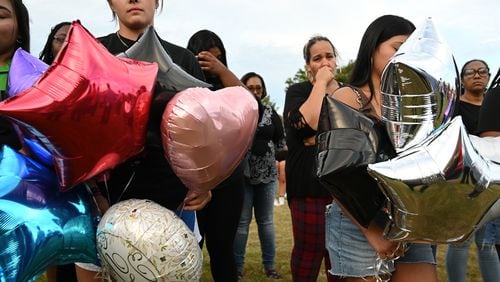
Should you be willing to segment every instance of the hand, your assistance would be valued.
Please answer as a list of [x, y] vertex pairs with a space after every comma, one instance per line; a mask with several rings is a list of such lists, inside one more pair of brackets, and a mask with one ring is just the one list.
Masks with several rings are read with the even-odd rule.
[[364, 231], [364, 233], [370, 244], [378, 254], [380, 258], [386, 260], [390, 260], [398, 257], [404, 254], [405, 250], [405, 244], [398, 242], [391, 241], [387, 240], [383, 237], [383, 232], [381, 228], [373, 224], [368, 227], [368, 229]]
[[177, 209], [192, 210], [190, 211], [201, 210], [211, 199], [211, 191], [201, 192], [197, 191], [189, 190], [185, 198], [183, 204]]
[[335, 77], [335, 73], [334, 69], [328, 66], [324, 66], [320, 68], [316, 74], [314, 80], [315, 83], [324, 83], [325, 86], [329, 86], [332, 81], [332, 80], [336, 82], [334, 78]]
[[218, 59], [211, 53], [207, 51], [202, 51], [196, 56], [200, 65], [202, 70], [206, 72], [210, 73], [216, 76], [220, 76], [223, 72], [227, 70], [226, 66]]

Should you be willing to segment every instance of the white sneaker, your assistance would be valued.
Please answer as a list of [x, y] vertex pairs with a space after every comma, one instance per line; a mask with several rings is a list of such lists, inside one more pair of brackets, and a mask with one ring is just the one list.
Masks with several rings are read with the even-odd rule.
[[280, 206], [285, 204], [285, 198], [283, 197], [279, 197], [278, 200], [278, 205], [280, 205]]
[[278, 199], [275, 199], [274, 202], [274, 206], [279, 206], [280, 205]]

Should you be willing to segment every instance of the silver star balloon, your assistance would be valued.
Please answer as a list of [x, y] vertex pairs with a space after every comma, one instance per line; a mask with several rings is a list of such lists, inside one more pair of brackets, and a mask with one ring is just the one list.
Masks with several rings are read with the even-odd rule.
[[137, 42], [124, 52], [117, 55], [119, 57], [124, 57], [137, 60], [157, 63], [159, 68], [157, 79], [161, 85], [165, 90], [178, 92], [193, 87], [211, 87], [211, 85], [195, 78], [182, 69], [181, 67], [174, 63], [172, 59], [165, 50], [162, 45], [157, 36], [153, 26], [150, 26]]
[[461, 117], [457, 117], [444, 126], [436, 130], [434, 134], [419, 145], [407, 150], [389, 161], [368, 165], [368, 173], [379, 182], [379, 186], [390, 200], [392, 220], [386, 227], [385, 234], [388, 239], [409, 241], [422, 240], [440, 243], [445, 243], [465, 240], [476, 229], [487, 221], [500, 216], [500, 203], [496, 203], [500, 197], [500, 165], [485, 158], [475, 149], [465, 129]]
[[500, 137], [480, 137], [473, 135], [469, 135], [470, 139], [474, 146], [482, 156], [492, 161], [500, 164]]
[[459, 86], [458, 74], [455, 62], [450, 49], [438, 33], [433, 24], [431, 19], [427, 19], [422, 26], [418, 27], [401, 47], [385, 68], [381, 78], [382, 105], [381, 114], [386, 125], [389, 136], [397, 152], [401, 152], [420, 143], [436, 129], [450, 119]]

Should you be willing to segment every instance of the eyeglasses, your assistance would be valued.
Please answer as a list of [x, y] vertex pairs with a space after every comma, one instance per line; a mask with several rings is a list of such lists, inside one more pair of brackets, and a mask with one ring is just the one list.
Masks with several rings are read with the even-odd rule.
[[65, 40], [66, 36], [67, 35], [61, 35], [57, 36], [54, 36], [53, 39], [54, 40], [58, 43], [61, 44], [63, 44]]
[[464, 75], [464, 77], [473, 77], [477, 74], [482, 77], [485, 77], [489, 75], [489, 71], [487, 68], [483, 67], [482, 67], [478, 69], [465, 69], [463, 73]]
[[263, 91], [263, 90], [262, 86], [258, 85], [250, 85], [246, 87], [252, 92], [257, 92], [259, 93]]

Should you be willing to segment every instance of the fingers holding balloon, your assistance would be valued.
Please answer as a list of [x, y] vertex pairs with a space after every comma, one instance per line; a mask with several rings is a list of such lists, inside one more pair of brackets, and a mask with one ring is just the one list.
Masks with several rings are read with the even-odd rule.
[[187, 194], [185, 199], [183, 203], [182, 209], [187, 210], [194, 211], [199, 210], [206, 206], [210, 201], [212, 196], [211, 191], [201, 191], [203, 192], [194, 191], [190, 190]]

